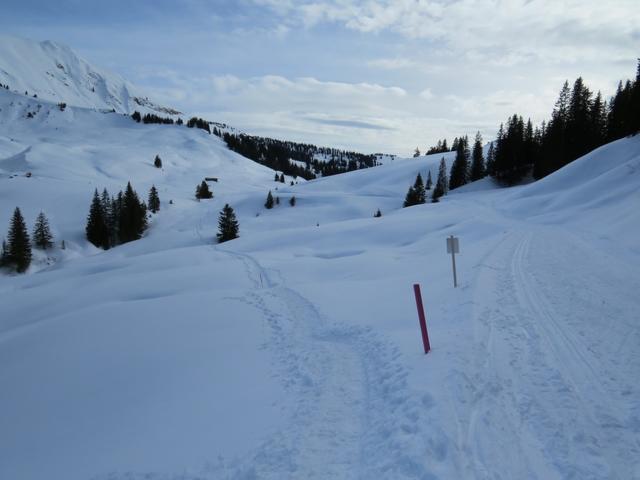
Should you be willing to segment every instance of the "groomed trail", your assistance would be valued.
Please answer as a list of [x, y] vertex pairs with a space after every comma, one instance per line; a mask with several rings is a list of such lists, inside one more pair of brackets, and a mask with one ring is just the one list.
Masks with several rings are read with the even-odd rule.
[[[465, 478], [614, 479], [638, 478], [633, 459], [640, 455], [640, 428], [638, 406], [630, 400], [638, 396], [633, 374], [639, 371], [640, 359], [631, 344], [640, 341], [640, 329], [621, 320], [620, 312], [634, 308], [634, 294], [639, 286], [637, 281], [621, 282], [630, 269], [563, 229], [522, 224], [504, 236], [478, 266], [480, 271], [473, 285], [473, 350], [460, 359], [448, 377], [449, 397], [452, 401], [451, 416], [455, 420], [459, 452], [464, 452], [461, 475]], [[612, 344], [605, 340], [612, 334], [624, 340]], [[626, 285], [624, 289], [607, 289], [607, 285]]]

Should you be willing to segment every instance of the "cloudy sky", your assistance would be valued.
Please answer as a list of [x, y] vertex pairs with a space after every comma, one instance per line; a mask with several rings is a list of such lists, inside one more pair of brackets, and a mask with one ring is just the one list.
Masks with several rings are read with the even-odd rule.
[[148, 92], [150, 99], [229, 124], [251, 133], [373, 152], [409, 153], [418, 145], [421, 150], [442, 138], [481, 132], [486, 139], [492, 139], [500, 122], [516, 112], [537, 122], [547, 118], [563, 82], [581, 75], [592, 89], [610, 96], [619, 80], [635, 76], [636, 58], [640, 53], [640, 9], [636, 0], [377, 0], [126, 0], [93, 1], [81, 0], [2, 0], [0, 30], [38, 40], [52, 39], [68, 44], [91, 63], [118, 72]]

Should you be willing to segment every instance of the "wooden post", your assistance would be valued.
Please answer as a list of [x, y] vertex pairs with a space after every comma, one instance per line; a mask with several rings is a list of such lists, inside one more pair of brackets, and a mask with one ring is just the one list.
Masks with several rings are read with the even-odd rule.
[[424, 351], [426, 355], [430, 350], [430, 343], [426, 324], [426, 320], [423, 305], [420, 288], [419, 284], [414, 284], [414, 292], [415, 296], [421, 331], [423, 343]]

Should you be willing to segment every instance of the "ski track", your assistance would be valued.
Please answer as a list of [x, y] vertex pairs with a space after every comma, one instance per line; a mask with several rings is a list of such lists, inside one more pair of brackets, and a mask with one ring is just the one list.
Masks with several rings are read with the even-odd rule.
[[[465, 478], [492, 479], [528, 478], [535, 479], [621, 479], [634, 478], [633, 464], [640, 454], [638, 430], [637, 406], [630, 406], [627, 411], [616, 411], [613, 406], [621, 403], [607, 401], [611, 396], [634, 397], [627, 379], [616, 379], [609, 372], [616, 368], [600, 362], [599, 356], [584, 340], [592, 335], [581, 336], [569, 317], [556, 311], [553, 290], [544, 293], [530, 261], [535, 250], [536, 262], [546, 255], [556, 265], [550, 272], [565, 273], [570, 266], [562, 263], [563, 249], [576, 248], [569, 236], [559, 236], [556, 230], [542, 229], [508, 234], [480, 263], [483, 267], [478, 277], [473, 303], [476, 310], [473, 338], [473, 353], [455, 367], [448, 380], [448, 386], [453, 403], [453, 415], [458, 425], [458, 449], [466, 454], [460, 466]], [[580, 289], [579, 274], [566, 277], [565, 286], [571, 289]], [[559, 248], [559, 253], [550, 253], [549, 244]], [[637, 357], [631, 357], [627, 362], [637, 364]], [[503, 451], [511, 451], [510, 457], [505, 459]], [[578, 306], [578, 315], [587, 310]], [[631, 433], [625, 432], [628, 425], [632, 426]]]

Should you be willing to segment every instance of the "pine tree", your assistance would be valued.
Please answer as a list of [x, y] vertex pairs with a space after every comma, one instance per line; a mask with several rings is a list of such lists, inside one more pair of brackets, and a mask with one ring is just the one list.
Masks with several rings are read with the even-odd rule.
[[495, 152], [494, 146], [494, 142], [491, 142], [489, 146], [485, 170], [486, 170], [486, 174], [489, 175], [493, 176], [494, 174]]
[[208, 184], [203, 180], [200, 185], [199, 184], [196, 188], [196, 198], [199, 199], [209, 199], [213, 197], [213, 193], [209, 190]]
[[155, 214], [160, 210], [160, 200], [154, 184], [149, 191], [148, 200], [148, 207], [151, 212]]
[[566, 136], [566, 156], [561, 167], [585, 154], [590, 150], [591, 138], [589, 138], [590, 130], [591, 93], [584, 83], [580, 76], [574, 83], [570, 98], [567, 115]]
[[466, 184], [468, 182], [469, 170], [469, 161], [468, 138], [465, 136], [458, 139], [456, 154], [456, 157], [452, 165], [449, 183], [450, 189], [454, 189]]
[[413, 186], [410, 186], [405, 197], [404, 203], [403, 204], [403, 208], [413, 206], [417, 204], [416, 197], [416, 193]]
[[154, 161], [154, 166], [157, 168], [162, 168], [162, 161], [158, 154], [157, 156], [156, 154]]
[[428, 173], [427, 180], [425, 188], [427, 190], [431, 190], [433, 184], [432, 179], [431, 172], [429, 169]]
[[31, 263], [32, 255], [30, 240], [24, 220], [19, 208], [16, 206], [11, 222], [10, 228], [8, 234], [7, 252], [8, 262], [10, 266], [14, 266], [19, 274], [26, 271]]
[[425, 203], [426, 196], [425, 189], [422, 177], [420, 173], [418, 173], [413, 187], [416, 197], [416, 204], [421, 204]]
[[122, 199], [122, 204], [119, 219], [119, 242], [124, 243], [140, 239], [147, 226], [147, 221], [146, 217], [147, 211], [146, 205], [140, 201], [137, 194], [133, 189], [129, 181]]
[[218, 222], [219, 230], [217, 237], [219, 243], [238, 238], [239, 226], [233, 208], [226, 204], [225, 205], [220, 213]]
[[280, 183], [285, 183], [285, 177], [283, 172], [282, 174], [281, 174], [279, 179]]
[[33, 234], [33, 239], [34, 245], [38, 248], [45, 250], [53, 246], [53, 236], [51, 233], [48, 220], [43, 212], [40, 212], [37, 217], [34, 227]]
[[281, 197], [277, 196], [275, 198], [275, 204], [278, 205], [280, 204], [280, 198]]
[[9, 262], [9, 258], [8, 247], [5, 239], [3, 239], [2, 244], [2, 246], [0, 252], [0, 268], [9, 266], [10, 260]]
[[279, 182], [280, 177], [279, 176], [277, 172], [276, 172], [274, 177], [274, 181], [277, 182]]
[[108, 249], [110, 245], [109, 238], [109, 234], [104, 216], [104, 211], [97, 189], [96, 189], [92, 200], [85, 230], [87, 240], [97, 247], [100, 248]]
[[407, 207], [421, 204], [425, 203], [425, 199], [426, 195], [423, 181], [420, 173], [418, 173], [415, 181], [413, 185], [409, 189], [406, 195], [403, 207]]
[[418, 147], [417, 146], [414, 152], [413, 157], [416, 158], [420, 156], [420, 151]]
[[294, 196], [292, 196], [289, 201], [290, 204], [293, 208], [296, 204], [296, 197]]
[[377, 209], [377, 210], [374, 215], [374, 218], [378, 218], [382, 216], [382, 214], [380, 210], [381, 209]]
[[274, 199], [272, 194], [270, 190], [268, 193], [268, 195], [264, 206], [268, 209], [272, 209], [274, 205]]
[[473, 181], [479, 180], [485, 176], [485, 169], [483, 152], [482, 147], [482, 138], [479, 131], [478, 131], [475, 138], [472, 156], [472, 161], [470, 175], [470, 180]]
[[440, 197], [447, 194], [449, 186], [448, 181], [447, 169], [444, 157], [441, 160], [439, 167], [438, 175], [432, 197], [432, 202], [438, 202]]
[[599, 90], [591, 106], [589, 114], [590, 126], [590, 132], [587, 134], [590, 140], [589, 147], [590, 150], [599, 146], [605, 143], [607, 134], [607, 127], [606, 123], [607, 119], [606, 114], [606, 102], [604, 102], [600, 91]]
[[111, 198], [111, 204], [108, 217], [105, 220], [109, 234], [109, 243], [112, 247], [119, 243], [119, 224], [120, 212], [122, 211], [123, 199], [123, 194], [121, 190], [117, 196]]

